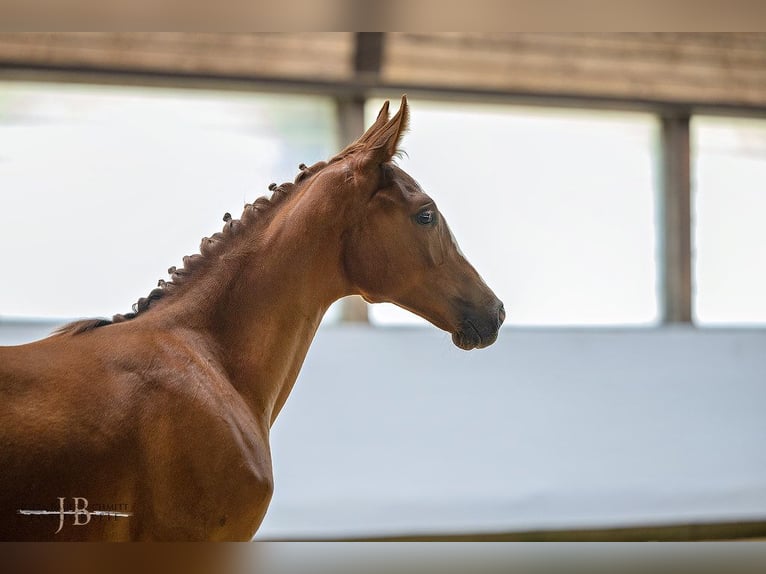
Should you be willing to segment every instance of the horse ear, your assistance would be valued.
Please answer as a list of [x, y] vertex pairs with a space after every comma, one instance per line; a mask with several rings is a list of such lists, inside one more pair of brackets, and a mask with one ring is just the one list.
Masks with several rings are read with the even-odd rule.
[[388, 123], [389, 119], [389, 101], [385, 101], [375, 121], [366, 131], [366, 132], [355, 141], [350, 144], [335, 156], [338, 158], [343, 157], [354, 153], [361, 149], [363, 149], [368, 141], [375, 136], [376, 133]]
[[[407, 129], [409, 124], [409, 112], [406, 96], [402, 96], [400, 108], [393, 118], [380, 128], [366, 140], [365, 148], [368, 152], [366, 160], [381, 164], [391, 160], [398, 150], [398, 146], [404, 133]], [[376, 123], [377, 124], [381, 117], [380, 114]], [[363, 137], [367, 136], [369, 131]]]
[[371, 139], [375, 134], [375, 133], [388, 123], [389, 119], [389, 102], [387, 99], [381, 108], [375, 121], [361, 137], [357, 141], [357, 143], [364, 143]]

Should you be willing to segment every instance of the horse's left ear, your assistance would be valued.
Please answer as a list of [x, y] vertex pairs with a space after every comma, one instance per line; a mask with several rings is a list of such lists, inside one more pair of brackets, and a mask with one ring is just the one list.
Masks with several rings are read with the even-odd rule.
[[365, 149], [365, 163], [370, 162], [378, 165], [390, 161], [397, 152], [399, 144], [405, 131], [407, 130], [409, 122], [409, 112], [406, 95], [402, 97], [401, 105], [397, 113], [366, 142]]

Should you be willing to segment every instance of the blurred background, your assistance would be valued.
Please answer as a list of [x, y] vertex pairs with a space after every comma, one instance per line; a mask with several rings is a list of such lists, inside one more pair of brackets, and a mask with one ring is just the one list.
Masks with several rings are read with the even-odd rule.
[[363, 132], [386, 98], [410, 97], [412, 120], [400, 163], [436, 201], [469, 259], [505, 303], [509, 316], [495, 346], [468, 354], [452, 347], [449, 336], [391, 304], [369, 306], [356, 297], [343, 300], [330, 309], [272, 437], [276, 490], [260, 539], [678, 540], [766, 536], [766, 83], [766, 33], [666, 33], [388, 33], [271, 34], [123, 33], [0, 34], [0, 344], [18, 344], [41, 337], [69, 319], [123, 313], [220, 224], [221, 215], [267, 193], [268, 183], [294, 179], [298, 164], [324, 160]]

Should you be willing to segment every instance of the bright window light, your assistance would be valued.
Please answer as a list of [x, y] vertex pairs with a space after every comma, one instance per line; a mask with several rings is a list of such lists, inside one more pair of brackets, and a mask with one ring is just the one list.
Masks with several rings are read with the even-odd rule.
[[694, 266], [695, 295], [694, 302], [695, 321], [701, 324], [766, 324], [766, 121], [723, 118], [697, 117], [692, 121], [692, 139], [694, 154], [693, 176]]
[[[651, 114], [557, 110], [479, 105], [431, 103], [413, 99], [411, 129], [402, 142], [407, 155], [399, 162], [435, 200], [468, 258], [505, 303], [510, 325], [649, 325], [658, 322], [656, 255], [656, 173], [655, 156], [659, 124]], [[370, 319], [377, 324], [411, 324], [423, 321], [392, 305], [373, 305]], [[373, 120], [383, 101], [370, 101], [366, 110], [368, 122]]]
[[221, 229], [224, 211], [238, 216], [245, 203], [267, 193], [270, 182], [293, 181], [299, 162], [312, 163], [337, 152], [335, 106], [331, 98], [165, 89], [43, 84], [0, 83], [0, 231], [3, 243], [0, 276], [0, 316], [63, 318], [106, 316], [129, 311], [133, 302], [149, 293], [171, 265], [180, 265], [182, 256], [198, 252], [200, 239]]

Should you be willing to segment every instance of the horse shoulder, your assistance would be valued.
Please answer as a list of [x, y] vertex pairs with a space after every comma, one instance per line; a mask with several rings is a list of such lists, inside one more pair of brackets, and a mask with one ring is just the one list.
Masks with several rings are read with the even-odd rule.
[[139, 537], [162, 539], [246, 539], [253, 535], [264, 515], [273, 491], [273, 483], [267, 425], [255, 417], [243, 399], [231, 384], [206, 342], [195, 335], [181, 332], [156, 333], [150, 360], [154, 366], [148, 377], [138, 422], [142, 464], [144, 470], [139, 496], [149, 511], [144, 517], [146, 525]]

